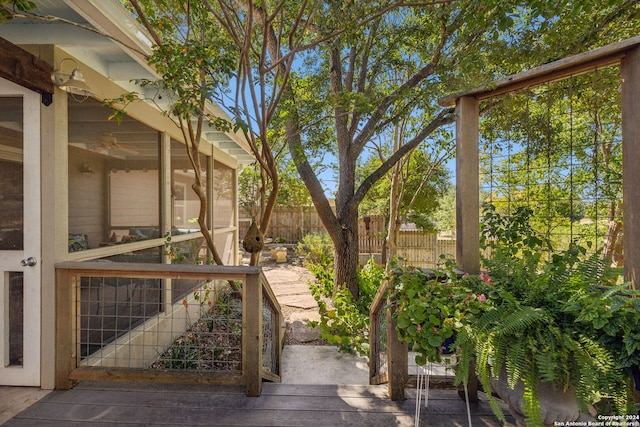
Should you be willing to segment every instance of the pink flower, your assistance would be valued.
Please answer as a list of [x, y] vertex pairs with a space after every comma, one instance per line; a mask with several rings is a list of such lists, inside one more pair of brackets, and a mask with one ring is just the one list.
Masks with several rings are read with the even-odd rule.
[[417, 332], [421, 332], [422, 328], [421, 325], [417, 325]]
[[485, 273], [480, 273], [479, 278], [483, 281], [488, 284], [492, 284], [492, 283], [491, 279], [489, 275]]
[[477, 295], [477, 297], [478, 301], [482, 303], [482, 302], [486, 302], [487, 299], [485, 294], [481, 294]]

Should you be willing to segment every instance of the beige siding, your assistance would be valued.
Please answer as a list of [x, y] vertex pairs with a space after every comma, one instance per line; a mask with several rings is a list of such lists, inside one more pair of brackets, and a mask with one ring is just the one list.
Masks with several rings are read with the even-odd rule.
[[[81, 150], [70, 147], [69, 152], [69, 186], [70, 190], [69, 199], [69, 234], [85, 234], [90, 248], [98, 247], [100, 242], [105, 241], [107, 232], [105, 228], [106, 220], [105, 197], [105, 169], [98, 157], [89, 153], [85, 150]], [[84, 174], [80, 171], [83, 164], [92, 167], [93, 174]]]

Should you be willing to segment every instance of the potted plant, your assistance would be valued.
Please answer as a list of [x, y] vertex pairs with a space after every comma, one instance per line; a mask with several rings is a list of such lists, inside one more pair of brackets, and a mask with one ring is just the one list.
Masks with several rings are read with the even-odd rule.
[[[498, 214], [492, 205], [485, 208], [482, 226], [482, 247], [490, 256], [482, 259], [488, 280], [474, 282], [480, 286], [475, 291], [485, 293], [490, 302], [483, 314], [459, 330], [457, 345], [466, 350], [461, 352], [463, 357], [476, 359], [476, 372], [485, 391], [490, 398], [495, 389], [508, 404], [515, 418], [526, 425], [543, 425], [580, 420], [587, 415], [590, 405], [602, 401], [599, 411], [620, 414], [632, 412], [627, 385], [633, 370], [640, 362], [640, 292], [631, 290], [629, 283], [619, 283], [620, 271], [613, 268], [596, 253], [588, 254], [587, 248], [572, 243], [567, 250], [557, 253], [552, 252], [550, 242], [535, 233], [530, 225], [531, 209], [525, 207], [517, 208], [509, 218]], [[492, 407], [497, 415], [502, 415], [498, 406], [492, 399]], [[556, 391], [567, 393], [570, 397], [555, 395]]]
[[430, 271], [393, 265], [391, 298], [397, 306], [394, 314], [398, 331], [399, 338], [409, 344], [411, 351], [416, 352], [416, 363], [421, 366], [428, 362], [441, 363], [442, 355], [453, 352], [456, 332], [468, 324], [482, 311], [482, 306], [487, 300], [486, 295], [473, 293], [478, 286], [475, 281], [480, 280], [479, 276], [462, 275], [454, 269], [452, 263], [447, 263], [446, 269]]
[[[452, 275], [439, 284], [449, 288], [450, 293], [429, 293], [437, 297], [432, 302], [416, 291], [405, 292], [409, 278], [403, 279], [403, 286], [394, 288], [395, 298], [413, 300], [398, 303], [399, 336], [404, 340], [414, 339], [413, 350], [426, 349], [420, 354], [425, 360], [438, 359], [429, 348], [436, 342], [436, 334], [421, 335], [416, 332], [433, 326], [437, 316], [426, 317], [430, 321], [424, 324], [424, 316], [416, 313], [420, 307], [443, 307], [442, 323], [452, 323], [456, 338], [454, 346], [459, 354], [456, 381], [460, 382], [468, 376], [471, 362], [475, 362], [475, 371], [496, 415], [504, 422], [504, 417], [493, 395], [496, 391], [509, 406], [510, 411], [520, 425], [552, 425], [557, 422], [576, 421], [588, 416], [588, 410], [615, 415], [633, 413], [633, 404], [629, 398], [627, 384], [640, 363], [640, 292], [630, 289], [629, 284], [619, 283], [619, 271], [613, 269], [596, 254], [589, 254], [586, 248], [573, 244], [566, 251], [554, 253], [549, 242], [535, 233], [530, 225], [531, 209], [519, 207], [509, 218], [498, 214], [492, 206], [486, 206], [482, 224], [482, 240], [484, 252], [491, 255], [483, 259], [484, 273], [478, 276]], [[399, 323], [409, 312], [415, 324]], [[445, 329], [440, 338], [450, 333]], [[432, 281], [426, 288], [437, 285]], [[473, 303], [462, 303], [467, 298]], [[446, 313], [457, 313], [450, 318]]]

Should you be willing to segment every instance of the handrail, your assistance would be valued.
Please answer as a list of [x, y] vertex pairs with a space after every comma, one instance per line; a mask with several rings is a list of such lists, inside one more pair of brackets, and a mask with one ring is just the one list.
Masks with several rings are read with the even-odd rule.
[[[125, 263], [95, 261], [91, 262], [63, 262], [56, 265], [56, 389], [69, 389], [73, 380], [87, 379], [116, 380], [132, 380], [158, 382], [183, 382], [187, 381], [223, 384], [245, 384], [247, 396], [260, 396], [263, 379], [280, 382], [282, 336], [280, 329], [282, 322], [282, 310], [260, 267], [204, 265]], [[242, 374], [235, 377], [216, 375], [206, 376], [202, 373], [157, 371], [127, 368], [79, 367], [78, 362], [79, 299], [80, 285], [82, 277], [150, 279], [194, 279], [206, 281], [242, 281]], [[270, 367], [263, 367], [263, 333], [270, 334]], [[263, 309], [267, 309], [271, 329], [263, 330]]]

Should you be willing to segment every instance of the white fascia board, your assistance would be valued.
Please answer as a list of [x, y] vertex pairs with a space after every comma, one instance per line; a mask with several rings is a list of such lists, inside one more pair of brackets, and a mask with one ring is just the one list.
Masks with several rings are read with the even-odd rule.
[[151, 54], [153, 43], [146, 31], [124, 7], [116, 0], [64, 0], [67, 5], [72, 8], [98, 30], [110, 36], [115, 43], [135, 61], [153, 75], [157, 75], [152, 67], [147, 63], [146, 56]]

